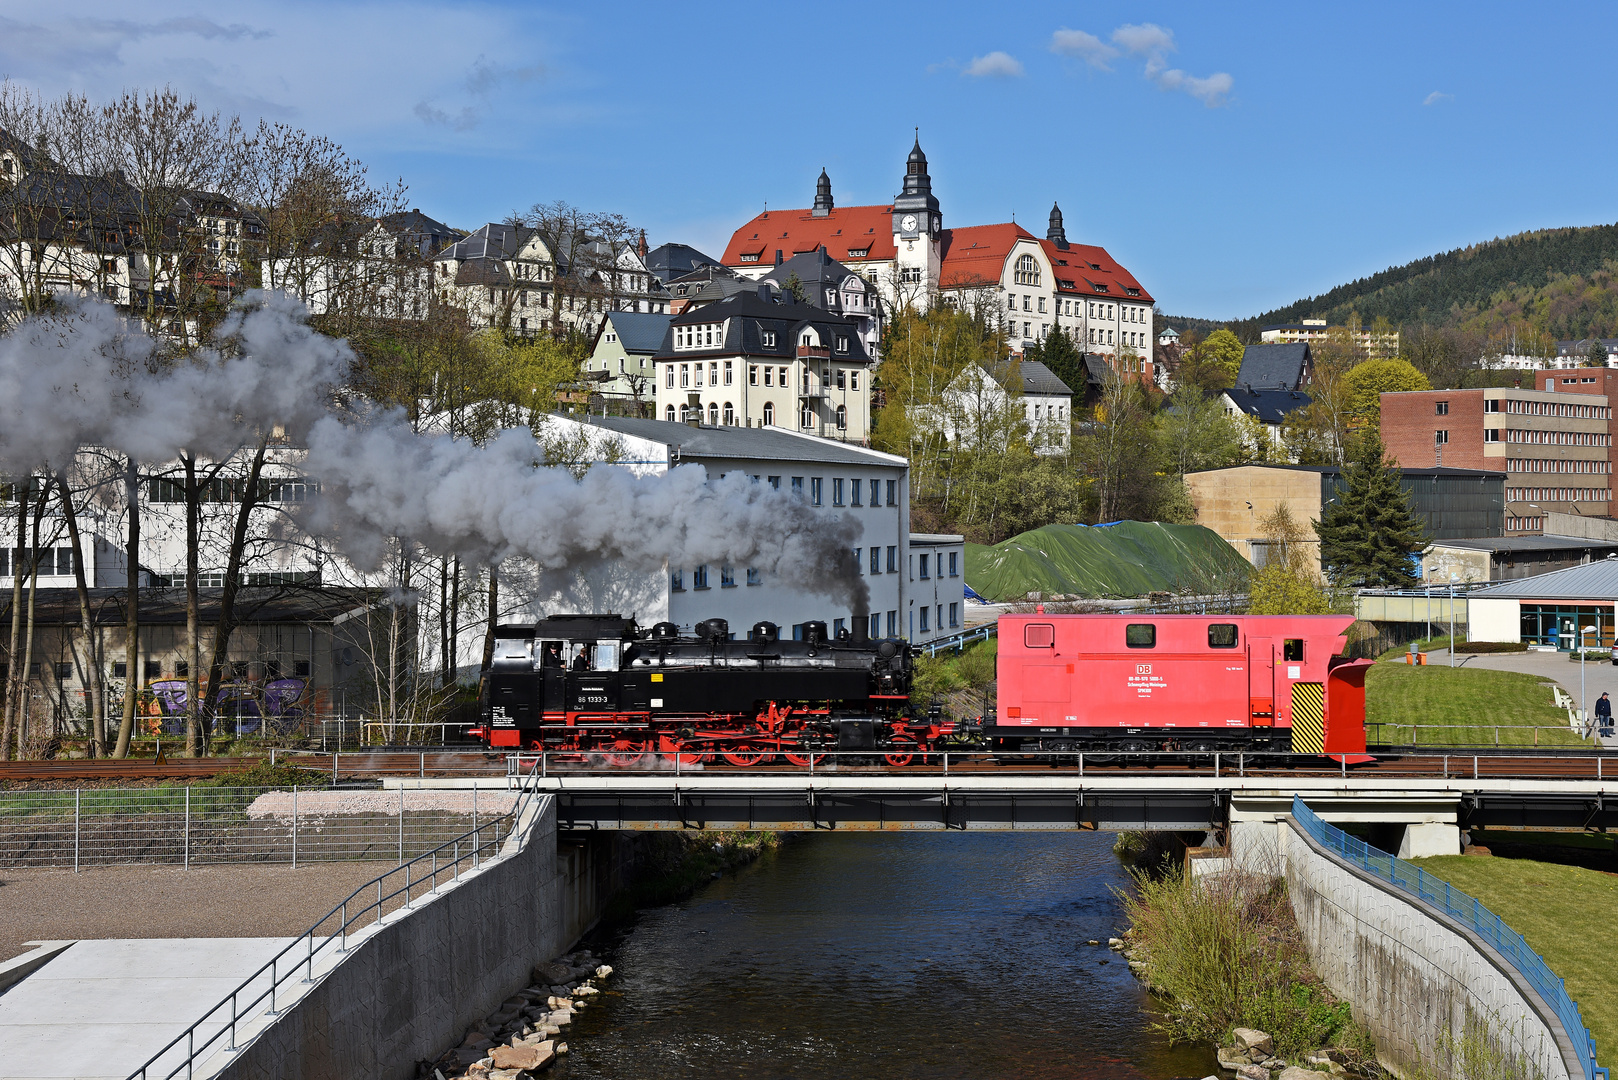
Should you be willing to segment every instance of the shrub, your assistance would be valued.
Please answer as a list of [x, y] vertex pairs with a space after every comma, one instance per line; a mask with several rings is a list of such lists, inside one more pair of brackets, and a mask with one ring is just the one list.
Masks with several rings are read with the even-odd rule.
[[330, 777], [328, 773], [279, 764], [272, 765], [266, 759], [247, 768], [218, 773], [210, 779], [190, 782], [190, 786], [197, 787], [324, 787], [330, 785]]
[[1457, 644], [1454, 650], [1457, 654], [1483, 654], [1527, 652], [1527, 643], [1519, 642], [1483, 642], [1462, 642]]

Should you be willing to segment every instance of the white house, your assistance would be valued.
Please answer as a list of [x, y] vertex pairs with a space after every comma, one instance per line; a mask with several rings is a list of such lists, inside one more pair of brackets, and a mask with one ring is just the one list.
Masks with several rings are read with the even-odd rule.
[[1017, 425], [1037, 454], [1064, 454], [1070, 447], [1073, 391], [1042, 362], [1011, 360], [989, 369], [974, 365], [962, 372], [945, 390], [935, 417], [930, 409], [920, 410], [927, 424], [936, 426], [949, 440], [970, 442], [983, 438], [995, 439]]
[[655, 401], [653, 358], [662, 347], [674, 315], [616, 311], [604, 315], [591, 354], [584, 362], [584, 377], [597, 385], [598, 392], [606, 396], [637, 402]]

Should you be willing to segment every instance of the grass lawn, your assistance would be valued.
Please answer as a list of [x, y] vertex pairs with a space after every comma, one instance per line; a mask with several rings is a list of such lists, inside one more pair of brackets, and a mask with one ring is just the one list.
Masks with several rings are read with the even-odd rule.
[[1618, 876], [1578, 867], [1510, 858], [1450, 856], [1418, 860], [1417, 865], [1481, 901], [1538, 951], [1565, 984], [1597, 1042], [1598, 1060], [1604, 1064], [1618, 1063], [1618, 951], [1610, 943], [1611, 925], [1618, 908]]
[[1378, 663], [1367, 676], [1367, 720], [1369, 724], [1367, 735], [1374, 742], [1397, 745], [1442, 746], [1449, 745], [1494, 746], [1498, 724], [1498, 745], [1535, 745], [1533, 726], [1551, 729], [1538, 731], [1538, 745], [1563, 746], [1590, 746], [1567, 728], [1567, 712], [1554, 706], [1551, 687], [1532, 675], [1492, 670]]

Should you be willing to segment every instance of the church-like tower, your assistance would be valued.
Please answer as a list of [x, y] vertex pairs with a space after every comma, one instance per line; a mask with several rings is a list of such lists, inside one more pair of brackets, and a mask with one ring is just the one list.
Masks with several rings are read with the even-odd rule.
[[816, 193], [811, 216], [818, 217], [829, 216], [834, 207], [834, 203], [829, 176], [824, 167], [816, 185]]
[[897, 252], [897, 277], [901, 293], [914, 292], [912, 299], [925, 306], [925, 295], [938, 286], [941, 255], [942, 218], [939, 202], [932, 192], [926, 157], [920, 146], [918, 134], [915, 144], [907, 159], [902, 191], [893, 201], [892, 224]]

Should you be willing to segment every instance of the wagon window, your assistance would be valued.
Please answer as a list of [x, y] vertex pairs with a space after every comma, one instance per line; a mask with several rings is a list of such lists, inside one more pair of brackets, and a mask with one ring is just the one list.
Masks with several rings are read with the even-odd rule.
[[1304, 658], [1304, 639], [1284, 639], [1284, 660], [1288, 662], [1302, 662]]
[[1238, 643], [1238, 626], [1234, 624], [1209, 624], [1208, 629], [1208, 643], [1210, 648], [1235, 648]]
[[1155, 648], [1155, 624], [1127, 624], [1126, 629], [1126, 645], [1130, 648]]
[[1025, 646], [1029, 648], [1050, 648], [1054, 646], [1054, 624], [1026, 624], [1025, 629]]

